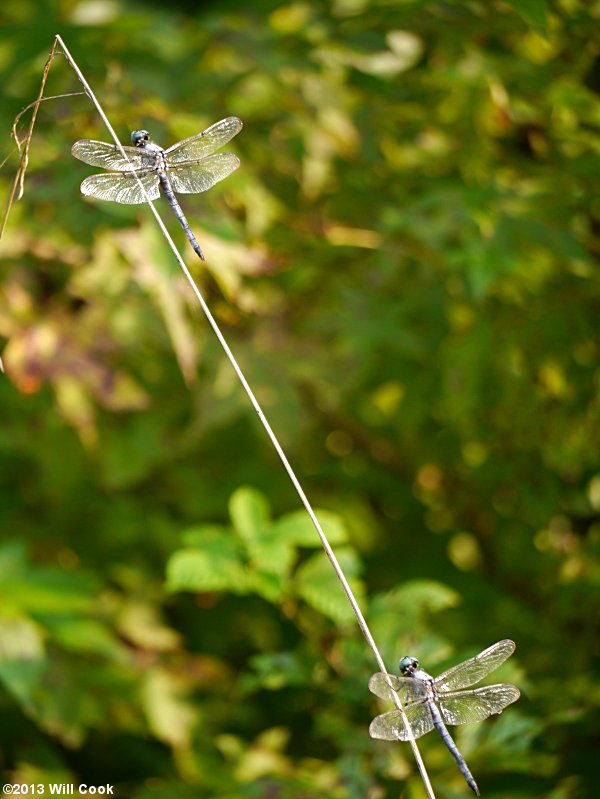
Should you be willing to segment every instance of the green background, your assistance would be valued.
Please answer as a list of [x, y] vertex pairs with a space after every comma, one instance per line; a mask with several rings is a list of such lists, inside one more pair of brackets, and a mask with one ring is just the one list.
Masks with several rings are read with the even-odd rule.
[[[133, 128], [147, 127], [164, 147], [232, 114], [244, 119], [244, 131], [226, 147], [241, 157], [241, 169], [205, 195], [183, 197], [181, 202], [208, 260], [198, 262], [164, 200], [157, 204], [317, 509], [390, 669], [403, 654], [416, 655], [433, 674], [505, 637], [517, 641], [517, 652], [497, 675], [520, 686], [523, 698], [500, 717], [454, 731], [484, 796], [556, 799], [596, 796], [600, 470], [599, 444], [600, 6], [595, 0], [434, 2], [370, 0], [222, 3], [7, 0], [0, 11], [2, 191], [7, 199], [17, 165], [10, 123], [36, 96], [54, 34], [59, 31], [124, 142]], [[0, 329], [5, 374], [0, 377], [0, 771], [11, 783], [114, 785], [116, 795], [136, 799], [239, 798], [294, 799], [384, 799], [425, 796], [408, 746], [369, 740], [368, 721], [383, 708], [366, 689], [376, 665], [286, 475], [146, 208], [85, 201], [78, 185], [92, 170], [69, 156], [73, 140], [109, 137], [85, 94], [44, 101], [39, 110], [23, 199], [13, 206], [1, 244]], [[438, 797], [465, 797], [470, 792], [442, 742], [433, 733], [419, 743]], [[67, 61], [57, 55], [48, 73], [47, 97], [82, 91]]]

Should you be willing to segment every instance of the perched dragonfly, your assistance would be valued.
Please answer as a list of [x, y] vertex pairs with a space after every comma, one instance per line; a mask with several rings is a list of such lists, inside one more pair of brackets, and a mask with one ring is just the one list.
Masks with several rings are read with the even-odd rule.
[[148, 131], [138, 130], [131, 133], [132, 146], [124, 146], [125, 158], [116, 145], [94, 140], [80, 140], [74, 143], [71, 150], [73, 156], [88, 164], [106, 169], [111, 171], [87, 177], [81, 184], [81, 191], [84, 195], [124, 204], [140, 204], [146, 201], [145, 191], [151, 201], [160, 197], [160, 188], [173, 209], [193, 248], [203, 261], [204, 255], [190, 227], [176, 198], [174, 193], [199, 193], [207, 190], [237, 169], [240, 162], [235, 154], [214, 152], [231, 140], [241, 130], [243, 122], [236, 117], [228, 117], [214, 124], [202, 132], [179, 142], [165, 150], [151, 141]]
[[[502, 640], [475, 656], [447, 670], [434, 679], [419, 667], [418, 659], [410, 656], [401, 658], [399, 666], [402, 677], [377, 673], [370, 678], [369, 690], [381, 699], [394, 700], [394, 691], [400, 700], [414, 740], [436, 728], [455, 759], [468, 784], [476, 795], [480, 795], [478, 787], [466, 763], [444, 724], [458, 725], [481, 721], [493, 714], [500, 714], [506, 706], [519, 699], [520, 693], [517, 687], [507, 683], [484, 686], [474, 689], [462, 690], [478, 682], [501, 665], [515, 651], [515, 643], [510, 640]], [[369, 732], [371, 738], [408, 741], [409, 734], [403, 721], [401, 711], [397, 709], [378, 716], [370, 723]]]

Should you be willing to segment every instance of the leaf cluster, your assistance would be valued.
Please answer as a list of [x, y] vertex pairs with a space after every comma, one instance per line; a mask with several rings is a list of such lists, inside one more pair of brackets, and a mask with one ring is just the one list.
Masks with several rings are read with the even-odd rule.
[[[598, 279], [599, 65], [596, 4], [579, 0], [446, 3], [392, 0], [307, 1], [211, 4], [6, 0], [0, 35], [5, 156], [10, 122], [35, 95], [53, 35], [59, 30], [125, 142], [131, 129], [146, 128], [165, 147], [233, 113], [246, 125], [230, 147], [242, 160], [241, 170], [207, 194], [186, 197], [183, 206], [208, 260], [193, 272], [315, 505], [358, 595], [387, 664], [414, 653], [432, 674], [507, 636], [517, 641], [517, 652], [498, 679], [517, 683], [524, 697], [497, 720], [457, 731], [457, 740], [485, 795], [578, 799], [593, 795], [600, 522]], [[181, 280], [146, 208], [84, 202], [78, 188], [88, 171], [68, 155], [74, 139], [106, 137], [85, 95], [46, 101], [39, 112], [23, 199], [14, 206], [1, 246], [0, 319], [2, 354], [0, 453], [0, 766], [8, 782], [115, 784], [120, 795], [141, 799], [269, 797], [347, 799], [421, 795], [407, 748], [368, 740], [368, 720], [381, 710], [365, 689], [373, 665], [323, 553], [242, 393]], [[465, 795], [461, 776], [443, 746], [429, 735], [421, 745], [438, 796]], [[47, 95], [59, 96], [81, 88], [65, 62], [57, 57], [49, 73]], [[3, 164], [0, 187], [8, 195], [15, 158]], [[177, 241], [187, 247], [174, 219], [168, 222]]]

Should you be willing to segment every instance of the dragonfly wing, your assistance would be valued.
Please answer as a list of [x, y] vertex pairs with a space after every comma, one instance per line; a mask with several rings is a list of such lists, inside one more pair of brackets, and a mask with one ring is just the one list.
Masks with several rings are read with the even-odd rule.
[[460, 689], [476, 683], [501, 665], [515, 650], [516, 646], [513, 641], [506, 639], [491, 646], [476, 656], [449, 669], [438, 676], [434, 681], [436, 691], [442, 692]]
[[[397, 740], [406, 741], [410, 738], [399, 710], [395, 710], [377, 716], [371, 723], [369, 727], [369, 735], [373, 738], [387, 740]], [[431, 713], [427, 703], [423, 702], [407, 706], [404, 711], [412, 732], [413, 738], [417, 739], [433, 729], [434, 725]]]
[[215, 123], [201, 133], [185, 139], [168, 148], [165, 153], [169, 164], [174, 165], [190, 161], [200, 160], [210, 155], [229, 141], [242, 129], [243, 123], [236, 117], [229, 117]]
[[425, 685], [422, 681], [412, 678], [408, 678], [398, 677], [394, 675], [388, 675], [378, 672], [370, 678], [368, 686], [370, 691], [377, 696], [382, 699], [394, 701], [394, 691], [398, 695], [403, 705], [416, 701], [421, 700], [427, 696], [427, 689]]
[[487, 686], [472, 690], [446, 695], [438, 698], [438, 704], [443, 718], [446, 723], [454, 725], [466, 724], [481, 721], [493, 714], [500, 714], [505, 707], [514, 702], [520, 697], [520, 692], [514, 685], [505, 683]]
[[241, 162], [234, 154], [227, 153], [213, 155], [196, 163], [188, 163], [178, 167], [174, 167], [169, 170], [168, 176], [174, 191], [178, 193], [197, 193], [204, 192], [236, 170]]
[[104, 142], [84, 139], [74, 143], [71, 149], [72, 155], [85, 163], [113, 171], [125, 172], [132, 169], [151, 168], [156, 160], [154, 154], [135, 147], [124, 146], [123, 149], [127, 156], [126, 160], [115, 145]]
[[[140, 204], [146, 202], [146, 198], [140, 185], [133, 175], [122, 173], [106, 173], [89, 176], [81, 183], [81, 192], [86, 196], [90, 196], [98, 199], [116, 202], [122, 204]], [[151, 200], [159, 198], [159, 180], [156, 171], [137, 173], [140, 180]]]

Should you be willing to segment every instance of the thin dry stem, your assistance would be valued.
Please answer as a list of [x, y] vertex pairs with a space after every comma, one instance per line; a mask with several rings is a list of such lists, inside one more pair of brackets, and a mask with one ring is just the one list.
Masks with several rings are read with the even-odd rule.
[[[380, 671], [384, 674], [388, 674], [384, 662], [357, 601], [332, 548], [310, 503], [298, 479], [264, 413], [208, 306], [192, 277], [161, 218], [146, 192], [144, 192], [149, 206], [184, 275], [199, 303], [201, 308], [260, 420], [317, 532], [324, 550], [340, 582], [355, 615], [359, 626], [374, 656]], [[65, 57], [75, 72], [109, 132], [123, 156], [127, 157], [116, 134], [89, 85], [70, 53], [61, 37], [57, 35], [46, 67], [38, 104], [41, 97], [50, 62], [55, 52], [56, 44], [59, 44]], [[409, 741], [426, 789], [427, 795], [432, 799], [436, 799], [421, 756], [399, 698], [388, 681], [397, 708], [401, 711], [404, 724], [409, 734]], [[37, 112], [37, 105], [27, 141], [28, 146]], [[25, 163], [22, 156], [21, 163]]]

